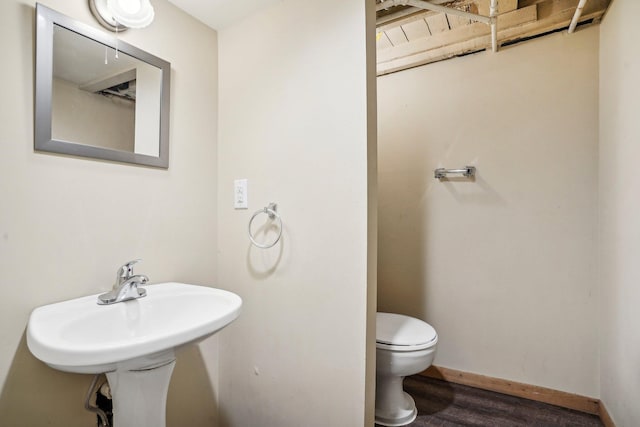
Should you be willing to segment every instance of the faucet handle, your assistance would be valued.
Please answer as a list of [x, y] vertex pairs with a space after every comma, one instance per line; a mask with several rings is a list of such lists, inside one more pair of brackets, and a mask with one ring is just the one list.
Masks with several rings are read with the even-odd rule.
[[141, 259], [136, 259], [128, 262], [120, 267], [119, 268], [117, 272], [117, 278], [116, 283], [126, 280], [133, 276], [133, 266], [137, 263], [141, 261]]

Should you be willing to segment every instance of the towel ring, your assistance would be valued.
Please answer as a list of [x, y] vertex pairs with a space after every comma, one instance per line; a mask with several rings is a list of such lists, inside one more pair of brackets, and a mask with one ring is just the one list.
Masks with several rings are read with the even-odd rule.
[[[248, 235], [250, 240], [252, 244], [259, 248], [266, 249], [273, 247], [280, 239], [282, 234], [282, 220], [277, 211], [277, 204], [271, 203], [266, 207], [257, 211], [253, 214], [249, 222], [248, 227]], [[276, 219], [279, 224], [279, 232], [276, 238], [272, 243], [268, 244], [263, 244], [257, 242], [252, 234], [251, 229], [252, 223], [257, 216], [263, 213], [267, 214], [270, 219], [272, 220]]]

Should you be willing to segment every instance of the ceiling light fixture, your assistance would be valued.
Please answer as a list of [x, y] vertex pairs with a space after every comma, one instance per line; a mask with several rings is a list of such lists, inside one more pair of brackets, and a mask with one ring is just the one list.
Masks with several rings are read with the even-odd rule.
[[89, 0], [89, 4], [91, 12], [101, 25], [111, 31], [123, 31], [129, 28], [143, 28], [149, 25], [154, 19], [154, 11], [153, 7], [148, 0]]

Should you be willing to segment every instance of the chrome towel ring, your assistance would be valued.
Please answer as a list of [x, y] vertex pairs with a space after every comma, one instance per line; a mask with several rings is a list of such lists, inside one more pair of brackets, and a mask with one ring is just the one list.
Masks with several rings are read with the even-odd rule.
[[[266, 249], [273, 247], [280, 239], [282, 234], [282, 220], [277, 211], [277, 203], [269, 203], [268, 206], [255, 212], [252, 216], [249, 222], [248, 227], [248, 235], [250, 240], [253, 245], [259, 248]], [[258, 243], [255, 239], [252, 233], [251, 228], [252, 223], [256, 217], [263, 213], [267, 214], [271, 220], [277, 220], [279, 229], [278, 235], [272, 243], [266, 244]]]

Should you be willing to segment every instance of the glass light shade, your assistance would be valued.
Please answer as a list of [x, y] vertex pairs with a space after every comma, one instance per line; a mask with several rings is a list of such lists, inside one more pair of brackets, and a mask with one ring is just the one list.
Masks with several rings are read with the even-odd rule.
[[105, 28], [113, 32], [118, 31], [122, 32], [127, 30], [127, 27], [116, 21], [111, 12], [108, 8], [106, 0], [89, 0], [89, 6], [92, 13], [98, 22]]
[[132, 15], [137, 13], [142, 9], [140, 0], [116, 0], [116, 4], [126, 13]]
[[113, 17], [118, 23], [130, 28], [142, 28], [147, 26], [154, 20], [154, 9], [148, 0], [107, 0], [107, 6]]

